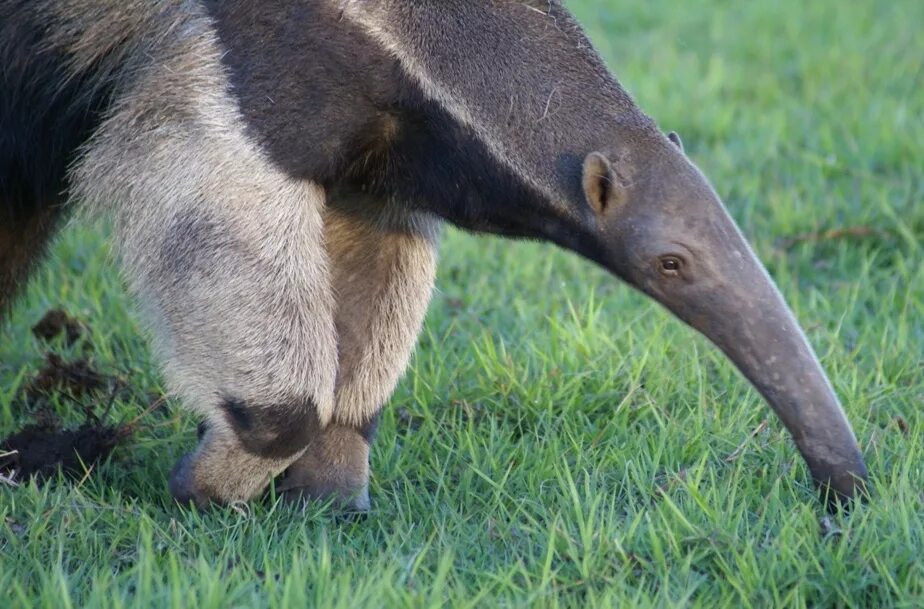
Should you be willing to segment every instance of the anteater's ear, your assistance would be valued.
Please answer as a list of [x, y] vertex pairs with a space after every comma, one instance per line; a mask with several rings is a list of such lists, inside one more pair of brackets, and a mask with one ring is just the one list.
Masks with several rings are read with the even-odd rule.
[[586, 157], [583, 167], [583, 187], [586, 198], [593, 209], [599, 214], [603, 214], [610, 208], [622, 204], [625, 199], [625, 192], [622, 184], [607, 157], [598, 152], [593, 152]]
[[679, 135], [676, 132], [672, 131], [667, 134], [668, 139], [682, 152], [684, 151], [683, 143]]

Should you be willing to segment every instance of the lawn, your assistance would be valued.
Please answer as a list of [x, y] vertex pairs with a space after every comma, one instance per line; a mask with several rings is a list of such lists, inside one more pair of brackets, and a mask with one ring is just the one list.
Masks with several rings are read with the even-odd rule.
[[[19, 395], [49, 348], [70, 359], [86, 352], [93, 367], [127, 381], [108, 417], [119, 422], [139, 418], [135, 437], [79, 479], [0, 487], [0, 607], [710, 607], [920, 607], [924, 605], [924, 40], [924, 3], [912, 1], [780, 2], [574, 0], [570, 3], [620, 80], [662, 127], [682, 134], [689, 154], [711, 179], [792, 305], [841, 397], [869, 462], [874, 500], [846, 514], [826, 516], [791, 440], [760, 398], [712, 346], [652, 303], [589, 264], [552, 246], [446, 233], [435, 295], [412, 367], [386, 409], [373, 453], [372, 514], [359, 521], [344, 521], [322, 506], [300, 510], [269, 498], [245, 508], [200, 512], [178, 507], [166, 492], [166, 476], [175, 460], [195, 443], [195, 419], [173, 404], [142, 414], [164, 388], [138, 317], [108, 256], [104, 227], [69, 226], [0, 335], [0, 437], [26, 423]], [[29, 331], [47, 309], [60, 305], [92, 328], [85, 343], [41, 345]], [[62, 397], [58, 410], [75, 409]]]

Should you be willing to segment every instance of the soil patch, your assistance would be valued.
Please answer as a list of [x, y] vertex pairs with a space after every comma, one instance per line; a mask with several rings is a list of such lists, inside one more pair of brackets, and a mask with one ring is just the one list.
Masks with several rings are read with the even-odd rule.
[[64, 309], [56, 308], [48, 311], [32, 329], [33, 336], [44, 341], [50, 341], [63, 334], [67, 345], [71, 346], [82, 336], [87, 333], [88, 328], [84, 323], [71, 317]]
[[[107, 457], [115, 447], [129, 438], [135, 431], [138, 419], [125, 423], [115, 423], [107, 421], [117, 393], [125, 386], [117, 377], [100, 373], [84, 358], [67, 361], [56, 353], [48, 352], [43, 365], [21, 389], [21, 399], [30, 407], [32, 421], [20, 430], [0, 440], [0, 482], [15, 485], [31, 476], [42, 482], [60, 471], [72, 477], [81, 477], [97, 462]], [[33, 333], [42, 340], [50, 340], [63, 333], [69, 346], [88, 330], [86, 325], [73, 319], [65, 311], [55, 309], [48, 312], [33, 329]], [[66, 427], [60, 415], [51, 407], [53, 395], [68, 398], [60, 401], [78, 412], [84, 422]], [[164, 400], [156, 400], [143, 414], [157, 408]]]
[[35, 403], [41, 396], [56, 393], [63, 393], [76, 398], [101, 390], [114, 383], [114, 377], [103, 375], [93, 369], [87, 360], [82, 358], [68, 362], [56, 353], [48, 352], [45, 357], [45, 364], [25, 386], [23, 392], [27, 403]]
[[59, 425], [39, 424], [30, 425], [0, 442], [0, 452], [7, 455], [0, 460], [0, 473], [9, 479], [15, 480], [32, 477], [37, 477], [42, 480], [52, 476], [59, 470], [70, 476], [81, 476], [96, 462], [106, 457], [116, 445], [131, 433], [123, 428], [88, 421], [74, 429], [62, 429]]

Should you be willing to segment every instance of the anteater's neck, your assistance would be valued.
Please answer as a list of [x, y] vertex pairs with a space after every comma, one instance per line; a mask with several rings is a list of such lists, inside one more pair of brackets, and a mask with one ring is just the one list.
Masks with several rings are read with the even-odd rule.
[[604, 149], [621, 140], [621, 133], [650, 123], [609, 73], [574, 20], [558, 3], [508, 1], [329, 0], [325, 2], [277, 2], [270, 5], [245, 2], [206, 2], [225, 48], [224, 60], [245, 119], [275, 161], [291, 174], [331, 185], [346, 177], [359, 187], [427, 207], [467, 229], [552, 239], [570, 247], [577, 238], [566, 225], [576, 224], [574, 201], [581, 200], [580, 163], [588, 152]]
[[470, 127], [493, 154], [543, 193], [560, 200], [573, 199], [580, 182], [574, 173], [587, 153], [612, 146], [640, 124], [650, 123], [609, 72], [573, 17], [556, 1], [493, 0], [488, 2], [403, 0], [344, 1], [344, 14], [395, 55], [406, 74], [455, 119]]

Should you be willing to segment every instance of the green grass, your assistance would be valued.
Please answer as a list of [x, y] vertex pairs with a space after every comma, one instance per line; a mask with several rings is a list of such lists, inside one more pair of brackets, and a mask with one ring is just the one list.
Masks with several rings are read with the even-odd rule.
[[[868, 460], [876, 495], [871, 503], [821, 523], [824, 513], [791, 441], [756, 394], [709, 344], [654, 305], [590, 265], [548, 246], [475, 238], [450, 231], [445, 238], [438, 287], [413, 365], [387, 408], [372, 458], [374, 512], [362, 522], [342, 522], [320, 507], [303, 512], [271, 501], [203, 514], [177, 507], [166, 493], [166, 475], [175, 459], [194, 444], [194, 420], [171, 403], [169, 417], [147, 416], [136, 438], [78, 483], [61, 480], [44, 486], [0, 487], [0, 607], [431, 607], [670, 607], [924, 607], [924, 124], [924, 3], [918, 2], [629, 2], [578, 0], [570, 2], [613, 69], [649, 115], [683, 135], [689, 153], [711, 178], [794, 308], [841, 396]], [[13, 399], [44, 353], [28, 330], [50, 306], [62, 305], [92, 325], [93, 364], [129, 379], [134, 389], [116, 403], [116, 418], [134, 418], [163, 386], [140, 326], [98, 227], [68, 228], [0, 337], [0, 436], [24, 423]], [[874, 227], [876, 236], [804, 241], [785, 249], [779, 241], [797, 234], [856, 226]], [[768, 430], [750, 435], [769, 416]]]

